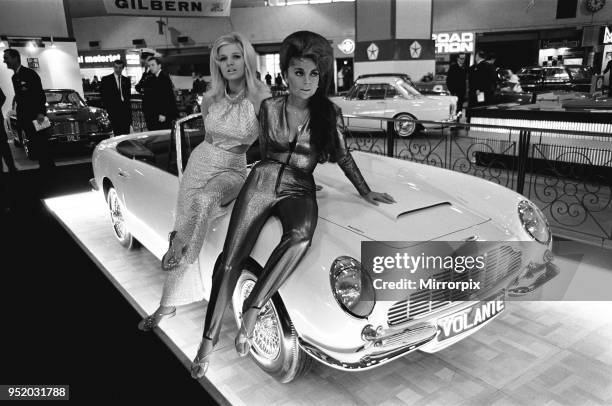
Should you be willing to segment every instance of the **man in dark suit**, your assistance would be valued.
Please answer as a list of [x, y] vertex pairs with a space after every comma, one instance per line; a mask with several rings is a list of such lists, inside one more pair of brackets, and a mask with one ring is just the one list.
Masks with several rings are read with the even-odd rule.
[[482, 50], [475, 53], [475, 64], [470, 67], [468, 76], [469, 80], [469, 98], [468, 102], [470, 108], [480, 106], [489, 105], [494, 103], [494, 98], [497, 82], [497, 75], [494, 66], [485, 60], [485, 54]]
[[458, 97], [457, 106], [457, 113], [462, 111], [466, 93], [467, 70], [465, 61], [466, 55], [464, 54], [457, 54], [455, 61], [451, 61], [451, 63], [447, 75], [446, 83], [451, 95]]
[[178, 110], [176, 103], [173, 85], [171, 80], [168, 74], [162, 70], [161, 60], [157, 57], [151, 57], [147, 60], [148, 72], [147, 76], [143, 75], [142, 84], [140, 88], [143, 94], [143, 111], [148, 130], [170, 129], [172, 121], [178, 117]]
[[121, 74], [124, 68], [124, 63], [120, 60], [115, 60], [113, 66], [114, 73], [103, 77], [101, 83], [100, 90], [103, 104], [109, 115], [109, 118], [115, 135], [128, 134], [130, 130], [131, 121], [132, 123], [130, 80]]
[[14, 49], [8, 49], [4, 51], [4, 61], [7, 66], [15, 72], [12, 79], [15, 95], [17, 120], [19, 128], [25, 133], [30, 148], [38, 159], [40, 168], [43, 169], [54, 167], [55, 165], [51, 155], [48, 139], [50, 130], [46, 129], [37, 132], [32, 121], [36, 120], [39, 124], [43, 122], [46, 114], [46, 98], [39, 75], [32, 69], [22, 66], [19, 52]]

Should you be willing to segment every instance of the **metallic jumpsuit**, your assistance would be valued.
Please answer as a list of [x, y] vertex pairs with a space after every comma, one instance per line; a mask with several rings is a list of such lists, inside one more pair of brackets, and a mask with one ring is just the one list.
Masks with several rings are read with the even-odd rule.
[[[305, 125], [292, 140], [286, 114], [287, 96], [280, 96], [262, 101], [259, 118], [261, 130], [259, 136], [262, 160], [253, 167], [238, 197], [233, 209], [224, 246], [222, 260], [213, 272], [212, 289], [205, 321], [204, 336], [216, 344], [218, 340], [223, 314], [231, 297], [246, 260], [249, 256], [262, 228], [271, 216], [278, 217], [284, 229], [280, 242], [273, 251], [252, 291], [242, 307], [243, 322], [247, 335], [251, 335], [259, 312], [247, 310], [261, 308], [293, 272], [308, 249], [317, 223], [318, 209], [315, 193], [315, 185], [312, 174], [320, 159], [320, 154], [312, 144], [309, 126]], [[340, 109], [336, 107], [337, 119], [336, 132], [338, 149], [334, 158], [361, 195], [367, 195], [370, 190], [346, 147], [344, 136], [345, 129]]]

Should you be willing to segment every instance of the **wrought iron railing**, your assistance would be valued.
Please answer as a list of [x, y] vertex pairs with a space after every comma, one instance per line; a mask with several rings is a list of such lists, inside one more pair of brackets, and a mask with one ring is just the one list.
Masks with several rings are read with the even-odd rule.
[[612, 243], [612, 143], [612, 136], [609, 132], [575, 131], [518, 126], [514, 127], [495, 125], [410, 120], [427, 131], [418, 131], [408, 137], [402, 137], [394, 130], [399, 120], [374, 117], [344, 115], [345, 123], [348, 129], [347, 144], [351, 149], [374, 153], [457, 171], [489, 180], [521, 193], [538, 205], [547, 216], [553, 230], [557, 235], [609, 247]]

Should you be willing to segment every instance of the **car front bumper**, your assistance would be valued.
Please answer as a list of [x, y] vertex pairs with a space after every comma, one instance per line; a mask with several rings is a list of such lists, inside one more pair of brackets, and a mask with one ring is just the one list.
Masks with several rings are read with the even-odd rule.
[[[480, 324], [461, 333], [445, 339], [440, 339], [442, 332], [440, 321], [450, 316], [464, 312], [478, 304], [488, 301], [462, 301], [432, 313], [428, 316], [421, 318], [406, 329], [399, 326], [377, 331], [372, 330], [372, 334], [368, 337], [363, 337], [364, 345], [353, 352], [342, 352], [323, 348], [308, 342], [300, 337], [299, 342], [301, 348], [317, 360], [333, 368], [350, 371], [371, 369], [405, 355], [416, 350], [431, 353], [439, 351], [471, 335], [499, 316], [502, 312], [497, 313]], [[537, 266], [530, 266], [503, 289], [492, 296], [495, 297], [503, 294], [504, 298], [522, 296], [533, 292], [559, 274], [558, 268], [551, 261]], [[490, 297], [489, 301], [495, 300]]]

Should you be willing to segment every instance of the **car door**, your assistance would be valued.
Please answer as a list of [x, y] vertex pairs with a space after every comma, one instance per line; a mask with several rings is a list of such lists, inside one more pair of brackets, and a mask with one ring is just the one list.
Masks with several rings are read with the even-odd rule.
[[176, 172], [176, 154], [174, 145], [169, 134], [155, 135], [148, 138], [135, 140], [140, 142], [155, 155], [155, 160], [145, 160], [133, 159], [126, 165], [118, 168], [119, 189], [123, 194], [127, 213], [129, 229], [135, 237], [156, 255], [161, 255], [167, 248], [168, 234], [172, 229], [179, 182]]

